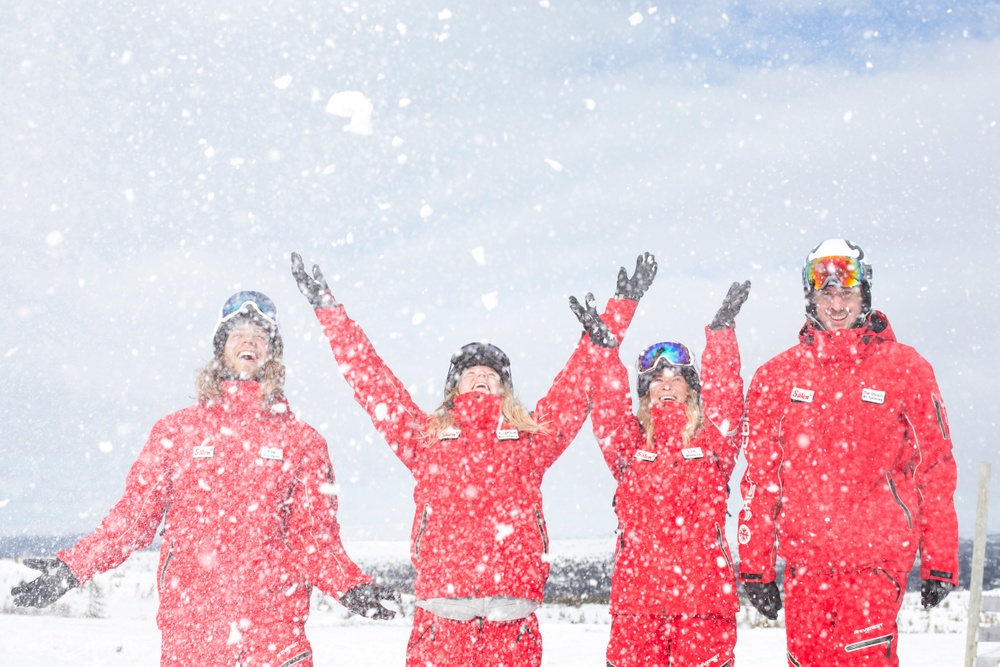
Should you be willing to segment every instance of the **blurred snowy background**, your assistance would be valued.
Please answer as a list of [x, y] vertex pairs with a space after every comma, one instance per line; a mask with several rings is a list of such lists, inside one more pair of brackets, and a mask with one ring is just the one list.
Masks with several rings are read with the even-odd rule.
[[[220, 304], [236, 289], [260, 289], [276, 300], [283, 329], [291, 406], [326, 436], [341, 485], [340, 516], [346, 540], [406, 540], [413, 512], [411, 477], [376, 434], [340, 376], [318, 324], [287, 270], [291, 250], [323, 266], [338, 297], [426, 410], [439, 403], [449, 354], [467, 341], [486, 338], [508, 351], [519, 396], [533, 406], [565, 361], [580, 331], [566, 298], [592, 291], [601, 303], [613, 293], [617, 270], [645, 250], [656, 254], [661, 270], [621, 351], [629, 364], [644, 345], [669, 337], [703, 348], [703, 332], [732, 280], [752, 279], [752, 294], [737, 323], [747, 381], [759, 364], [794, 343], [803, 318], [799, 269], [807, 252], [822, 239], [843, 235], [864, 246], [874, 266], [874, 298], [902, 341], [915, 346], [934, 366], [948, 408], [961, 478], [957, 501], [963, 537], [973, 535], [978, 461], [996, 460], [1000, 226], [1000, 3], [993, 1], [678, 2], [547, 0], [508, 3], [384, 1], [97, 2], [5, 0], [0, 6], [0, 375], [0, 537], [88, 533], [122, 492], [125, 475], [156, 419], [192, 403], [194, 370], [210, 358], [210, 339]], [[545, 478], [545, 508], [552, 538], [605, 538], [613, 532], [612, 483], [588, 426]], [[1000, 493], [993, 492], [989, 529], [1000, 533]]]

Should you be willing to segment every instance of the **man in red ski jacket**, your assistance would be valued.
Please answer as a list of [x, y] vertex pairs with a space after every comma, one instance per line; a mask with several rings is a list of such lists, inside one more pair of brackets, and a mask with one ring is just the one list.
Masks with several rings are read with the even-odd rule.
[[766, 363], [755, 373], [748, 392], [743, 450], [748, 464], [741, 486], [744, 502], [738, 528], [740, 578], [752, 604], [772, 620], [782, 605], [775, 573], [775, 556], [785, 559], [785, 619], [789, 666], [897, 665], [897, 618], [909, 574], [919, 549], [923, 606], [936, 606], [958, 582], [957, 521], [953, 498], [957, 476], [944, 405], [931, 366], [911, 347], [898, 343], [885, 315], [871, 309], [871, 269], [860, 247], [838, 238], [818, 245], [808, 256], [803, 274], [808, 320], [800, 332], [800, 343]]
[[311, 649], [304, 632], [313, 585], [338, 599], [353, 612], [383, 620], [395, 615], [378, 601], [393, 598], [393, 592], [374, 584], [347, 555], [340, 540], [333, 472], [324, 438], [292, 414], [283, 395], [284, 369], [275, 305], [262, 293], [245, 291], [233, 295], [223, 307], [214, 340], [215, 358], [198, 374], [198, 403], [159, 420], [127, 477], [125, 493], [94, 533], [54, 559], [26, 559], [24, 563], [43, 572], [42, 576], [13, 588], [16, 605], [46, 607], [68, 590], [124, 562], [132, 552], [148, 547], [162, 522], [163, 528], [157, 583], [159, 602], [157, 622], [162, 634], [161, 665], [174, 667], [239, 665], [312, 666]]

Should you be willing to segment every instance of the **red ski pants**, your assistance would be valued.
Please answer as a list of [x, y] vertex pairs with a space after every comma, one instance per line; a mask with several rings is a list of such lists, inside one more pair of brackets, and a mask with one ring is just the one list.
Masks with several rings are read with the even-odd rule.
[[667, 616], [640, 614], [615, 614], [612, 620], [611, 635], [606, 655], [608, 667], [731, 667], [734, 663], [734, 650], [736, 642], [736, 615], [677, 615]]
[[161, 667], [267, 667], [313, 667], [311, 647], [301, 624], [285, 623], [272, 623], [214, 634], [209, 632], [189, 632], [173, 630], [163, 630], [161, 644]]
[[897, 644], [898, 639], [897, 616], [903, 601], [907, 572], [886, 567], [872, 567], [856, 571], [813, 570], [799, 566], [787, 568], [784, 582], [785, 598], [785, 618], [789, 665], [793, 667], [898, 667]]
[[540, 667], [542, 656], [542, 641], [536, 616], [532, 614], [524, 618], [508, 621], [491, 621], [479, 618], [468, 621], [457, 621], [440, 617], [418, 607], [415, 612], [413, 629], [407, 646], [406, 667]]

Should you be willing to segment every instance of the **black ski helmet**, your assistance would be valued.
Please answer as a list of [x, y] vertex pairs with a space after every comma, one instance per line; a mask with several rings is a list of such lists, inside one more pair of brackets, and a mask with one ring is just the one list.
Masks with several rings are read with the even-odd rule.
[[509, 358], [501, 349], [491, 344], [480, 342], [472, 342], [461, 347], [456, 353], [452, 355], [444, 389], [445, 398], [456, 388], [461, 374], [469, 368], [476, 366], [486, 366], [496, 371], [499, 375], [502, 383], [508, 391], [512, 390], [512, 384]]
[[[838, 267], [838, 259], [856, 263], [857, 269], [857, 284], [861, 286], [862, 302], [862, 310], [854, 327], [862, 326], [868, 319], [872, 311], [871, 283], [872, 279], [872, 267], [865, 259], [864, 249], [846, 239], [828, 239], [819, 244], [807, 255], [802, 274], [802, 281], [806, 303], [806, 314], [811, 321], [820, 327], [815, 299], [815, 292], [832, 283], [852, 288], [853, 284], [844, 285]], [[816, 285], [817, 268], [822, 268], [823, 285]]]
[[279, 360], [283, 354], [283, 343], [278, 326], [276, 306], [270, 298], [260, 292], [244, 290], [236, 293], [227, 299], [221, 308], [213, 339], [214, 355], [219, 358], [222, 354], [230, 331], [236, 324], [247, 322], [260, 326], [269, 333], [272, 357]]
[[648, 395], [651, 382], [655, 375], [664, 369], [668, 369], [684, 378], [689, 387], [700, 397], [701, 387], [700, 378], [695, 362], [694, 354], [683, 344], [670, 341], [662, 341], [649, 346], [639, 355], [636, 365], [637, 371], [637, 393], [640, 398]]

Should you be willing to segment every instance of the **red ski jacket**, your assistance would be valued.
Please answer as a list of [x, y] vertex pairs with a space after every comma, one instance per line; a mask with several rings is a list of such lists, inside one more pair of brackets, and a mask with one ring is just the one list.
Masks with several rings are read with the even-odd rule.
[[[680, 435], [687, 422], [684, 404], [673, 402], [653, 407], [654, 438], [651, 445], [633, 411], [627, 369], [616, 356], [596, 376], [591, 420], [607, 464], [618, 481], [614, 505], [619, 524], [611, 591], [610, 613], [671, 615], [688, 614], [731, 614], [738, 610], [735, 568], [725, 536], [728, 486], [739, 448], [734, 438], [743, 413], [743, 385], [737, 341], [733, 328], [706, 331], [707, 342], [700, 377], [702, 381], [701, 403], [705, 414], [705, 424], [686, 446]], [[605, 316], [611, 329], [621, 339], [623, 331]], [[627, 317], [617, 321], [627, 326]]]
[[157, 584], [159, 595], [158, 624], [160, 628], [229, 633], [230, 623], [304, 623], [308, 615], [312, 584], [338, 599], [349, 589], [371, 581], [346, 554], [340, 540], [333, 472], [325, 441], [317, 432], [291, 414], [283, 400], [269, 410], [262, 409], [257, 382], [225, 382], [226, 401], [188, 407], [157, 422], [126, 480], [126, 492], [93, 534], [59, 555], [81, 583], [124, 562], [131, 553], [149, 545], [164, 518]]
[[775, 558], [780, 555], [788, 564], [839, 571], [893, 563], [898, 571], [910, 571], [919, 546], [922, 579], [936, 579], [957, 584], [958, 562], [957, 520], [953, 500], [957, 476], [944, 405], [931, 367], [913, 348], [897, 342], [885, 315], [875, 312], [868, 327], [830, 333], [808, 324], [800, 331], [800, 343], [766, 363], [756, 373], [748, 390], [744, 451], [748, 466], [741, 484], [744, 501], [738, 529], [741, 580], [769, 582], [775, 580]]
[[315, 310], [334, 355], [359, 404], [370, 414], [373, 424], [414, 477], [416, 510], [411, 533], [411, 557], [416, 569], [415, 591], [418, 599], [505, 596], [541, 601], [550, 566], [546, 560], [548, 538], [542, 509], [541, 486], [543, 474], [574, 439], [587, 416], [590, 402], [582, 385], [588, 348], [580, 343], [546, 395], [538, 403], [532, 416], [547, 427], [548, 433], [519, 432], [500, 421], [500, 398], [472, 392], [457, 396], [452, 412], [457, 428], [432, 439], [425, 434], [431, 416], [417, 406], [402, 383], [389, 370], [359, 326], [347, 316], [342, 306]]

